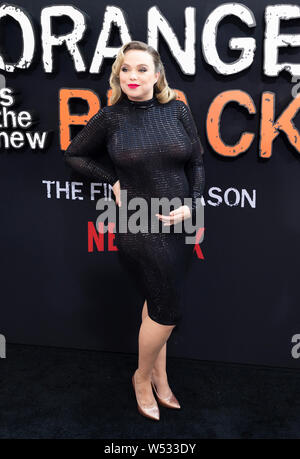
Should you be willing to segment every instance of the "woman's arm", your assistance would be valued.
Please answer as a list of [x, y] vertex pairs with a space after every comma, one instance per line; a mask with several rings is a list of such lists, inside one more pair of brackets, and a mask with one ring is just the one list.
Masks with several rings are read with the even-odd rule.
[[196, 199], [201, 197], [203, 194], [205, 183], [205, 173], [203, 159], [204, 150], [198, 135], [196, 126], [190, 109], [183, 101], [180, 101], [180, 119], [187, 133], [190, 138], [193, 149], [190, 157], [185, 166], [185, 171], [189, 181], [190, 187], [190, 196], [192, 199], [192, 205], [190, 208], [194, 225], [196, 221], [195, 218], [197, 208], [200, 207], [201, 203], [197, 205]]
[[[100, 109], [88, 122], [78, 134], [72, 140], [64, 154], [64, 159], [67, 164], [80, 173], [94, 179], [106, 182], [112, 185], [117, 182], [118, 178], [114, 165], [109, 155], [104, 153], [103, 154], [107, 131], [106, 117], [104, 109]], [[98, 160], [92, 159], [92, 156], [96, 156]]]

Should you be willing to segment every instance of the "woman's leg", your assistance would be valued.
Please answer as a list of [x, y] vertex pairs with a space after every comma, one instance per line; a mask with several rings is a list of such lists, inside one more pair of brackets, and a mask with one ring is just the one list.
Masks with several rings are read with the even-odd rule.
[[175, 325], [161, 325], [154, 321], [147, 314], [142, 322], [139, 334], [139, 345], [138, 368], [135, 373], [136, 392], [139, 399], [143, 401], [142, 405], [149, 406], [157, 402], [154, 397], [151, 385], [151, 376], [154, 364], [156, 361], [159, 353], [169, 337]]
[[[153, 367], [153, 374], [164, 375], [166, 372], [166, 351], [167, 343], [165, 343], [162, 347], [158, 355]], [[143, 322], [144, 318], [148, 316], [147, 300], [145, 300], [142, 311], [142, 320]]]
[[[152, 372], [152, 378], [154, 382], [161, 397], [165, 398], [169, 396], [171, 392], [168, 382], [167, 374], [166, 369], [166, 358], [167, 342], [165, 342], [158, 354], [153, 367]], [[147, 300], [145, 300], [142, 311], [142, 322], [148, 315]]]

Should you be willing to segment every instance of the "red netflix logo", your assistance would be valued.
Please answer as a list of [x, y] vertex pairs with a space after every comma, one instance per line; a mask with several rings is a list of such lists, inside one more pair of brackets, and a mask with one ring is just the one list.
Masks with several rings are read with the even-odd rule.
[[115, 235], [113, 231], [115, 223], [111, 222], [108, 223], [108, 232], [104, 233], [104, 223], [100, 221], [98, 227], [100, 232], [97, 232], [95, 226], [93, 222], [88, 222], [88, 251], [93, 253], [93, 242], [95, 242], [98, 251], [104, 251], [104, 234], [109, 234], [107, 235], [107, 251], [118, 251], [118, 247], [114, 245]]
[[195, 243], [193, 252], [196, 251], [196, 254], [198, 258], [204, 259], [204, 257], [202, 251], [200, 247], [199, 241], [203, 233], [205, 228], [203, 227], [204, 228], [200, 228], [197, 230], [196, 239], [196, 243]]
[[[107, 251], [118, 251], [117, 245], [114, 245], [115, 238], [115, 234], [113, 231], [115, 224], [114, 222], [108, 222], [108, 232], [104, 233], [104, 222], [99, 222], [99, 231], [98, 233], [93, 222], [88, 222], [88, 252], [94, 252], [94, 241], [99, 252], [104, 251], [104, 234], [107, 234]], [[203, 233], [205, 228], [204, 227], [198, 229], [196, 236], [196, 241], [193, 252], [195, 252], [198, 258], [204, 259], [202, 251], [199, 244], [199, 241]]]

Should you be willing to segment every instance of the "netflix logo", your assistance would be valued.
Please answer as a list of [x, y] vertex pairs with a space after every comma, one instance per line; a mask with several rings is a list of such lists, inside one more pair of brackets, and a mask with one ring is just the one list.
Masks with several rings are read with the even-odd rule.
[[[88, 252], [92, 252], [96, 251], [100, 252], [107, 251], [119, 251], [115, 243], [115, 232], [114, 234], [115, 222], [108, 222], [107, 231], [104, 231], [104, 223], [99, 221], [98, 226], [98, 232], [95, 226], [94, 222], [88, 221]], [[202, 236], [204, 231], [204, 227], [198, 229], [195, 239], [194, 250], [198, 258], [204, 259], [202, 251], [200, 247], [199, 241], [202, 240]]]

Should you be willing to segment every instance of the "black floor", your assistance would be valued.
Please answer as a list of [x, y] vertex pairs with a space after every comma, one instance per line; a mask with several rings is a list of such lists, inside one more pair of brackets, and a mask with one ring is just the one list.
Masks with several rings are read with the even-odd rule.
[[132, 374], [136, 368], [137, 356], [133, 355], [7, 344], [6, 359], [0, 359], [1, 389], [0, 393], [1, 419], [0, 438], [87, 438], [110, 439], [150, 439], [255, 438], [300, 438], [300, 404], [299, 400], [300, 372], [295, 370], [206, 362], [191, 360], [168, 358], [167, 366], [169, 382], [182, 407], [179, 411], [160, 407], [161, 418], [158, 422], [145, 418], [138, 413], [131, 381]]

